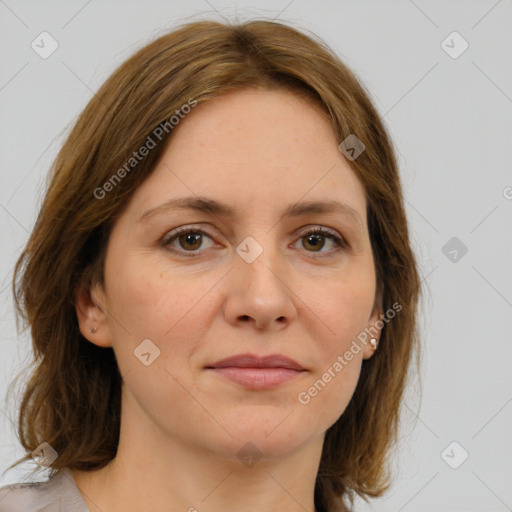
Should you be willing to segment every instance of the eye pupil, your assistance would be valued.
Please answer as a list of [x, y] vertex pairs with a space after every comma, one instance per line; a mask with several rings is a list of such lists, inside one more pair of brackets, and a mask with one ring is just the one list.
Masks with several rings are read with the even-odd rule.
[[[179, 236], [180, 244], [183, 248], [185, 248], [183, 244], [182, 243], [183, 240], [185, 240], [185, 245], [190, 244], [194, 246], [195, 247], [190, 247], [188, 248], [196, 249], [201, 245], [200, 241], [202, 235], [199, 233], [193, 234], [195, 233], [188, 233], [184, 235]], [[199, 240], [199, 244], [197, 243]]]
[[322, 249], [325, 243], [325, 239], [324, 239], [323, 235], [316, 234], [312, 234], [307, 237], [307, 243], [313, 245], [311, 246], [315, 249]]

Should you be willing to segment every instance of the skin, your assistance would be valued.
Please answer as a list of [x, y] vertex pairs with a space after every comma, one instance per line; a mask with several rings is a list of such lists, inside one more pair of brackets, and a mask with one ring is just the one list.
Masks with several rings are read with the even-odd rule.
[[[327, 116], [312, 102], [283, 89], [236, 91], [196, 107], [181, 121], [154, 171], [135, 192], [125, 212], [114, 225], [107, 249], [104, 284], [79, 290], [76, 307], [81, 333], [93, 344], [114, 349], [123, 379], [121, 432], [117, 456], [108, 466], [93, 472], [71, 470], [75, 480], [91, 512], [171, 511], [228, 512], [314, 511], [314, 488], [325, 432], [345, 410], [356, 387], [363, 361], [375, 352], [369, 343], [305, 406], [296, 397], [309, 389], [349, 348], [359, 333], [376, 321], [382, 311], [376, 306], [376, 277], [366, 218], [366, 200], [363, 187], [340, 150]], [[283, 354], [298, 361], [306, 370], [293, 379], [272, 389], [250, 390], [204, 368], [227, 356], [249, 352], [257, 354]], [[147, 211], [175, 197], [207, 196], [240, 210], [237, 218], [187, 210], [167, 209], [138, 220]], [[313, 213], [283, 219], [284, 208], [299, 201], [332, 200], [348, 204], [359, 215], [359, 221], [339, 213]], [[250, 264], [240, 257], [235, 249], [250, 235], [264, 251]], [[147, 367], [133, 353], [144, 339], [151, 339], [161, 354]], [[310, 242], [308, 229], [319, 226], [333, 229], [350, 245], [343, 250], [327, 235]], [[250, 441], [262, 458], [251, 467], [241, 462], [236, 453]], [[170, 232], [182, 225], [207, 232], [197, 240], [188, 236], [168, 240]]]

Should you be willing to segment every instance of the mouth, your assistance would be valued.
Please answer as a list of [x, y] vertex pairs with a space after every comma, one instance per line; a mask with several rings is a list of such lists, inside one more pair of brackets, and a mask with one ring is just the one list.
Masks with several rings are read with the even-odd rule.
[[259, 390], [274, 388], [299, 376], [308, 371], [294, 360], [280, 354], [276, 354], [265, 356], [258, 356], [251, 354], [243, 354], [220, 360], [213, 364], [204, 368], [216, 374], [248, 389]]

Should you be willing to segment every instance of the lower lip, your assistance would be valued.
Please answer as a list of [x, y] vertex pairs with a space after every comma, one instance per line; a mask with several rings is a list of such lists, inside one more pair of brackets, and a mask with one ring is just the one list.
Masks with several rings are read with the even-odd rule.
[[297, 377], [304, 372], [285, 368], [252, 368], [228, 367], [226, 368], [212, 368], [214, 372], [230, 380], [247, 388], [256, 390], [272, 388], [291, 380]]

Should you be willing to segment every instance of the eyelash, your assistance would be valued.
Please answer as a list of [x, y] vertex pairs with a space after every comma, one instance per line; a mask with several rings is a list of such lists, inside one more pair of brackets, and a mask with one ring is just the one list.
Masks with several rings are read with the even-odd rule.
[[[335, 253], [349, 249], [348, 243], [333, 230], [323, 227], [315, 227], [301, 233], [298, 240], [311, 235], [320, 235], [332, 240], [338, 247], [330, 251], [316, 253], [313, 251], [305, 251], [316, 255], [321, 258], [331, 256]], [[201, 229], [184, 226], [172, 231], [163, 237], [160, 244], [174, 253], [188, 257], [198, 257], [199, 249], [195, 251], [188, 251], [180, 250], [170, 247], [170, 244], [179, 237], [191, 233], [205, 235], [209, 238], [213, 238], [208, 233]]]

